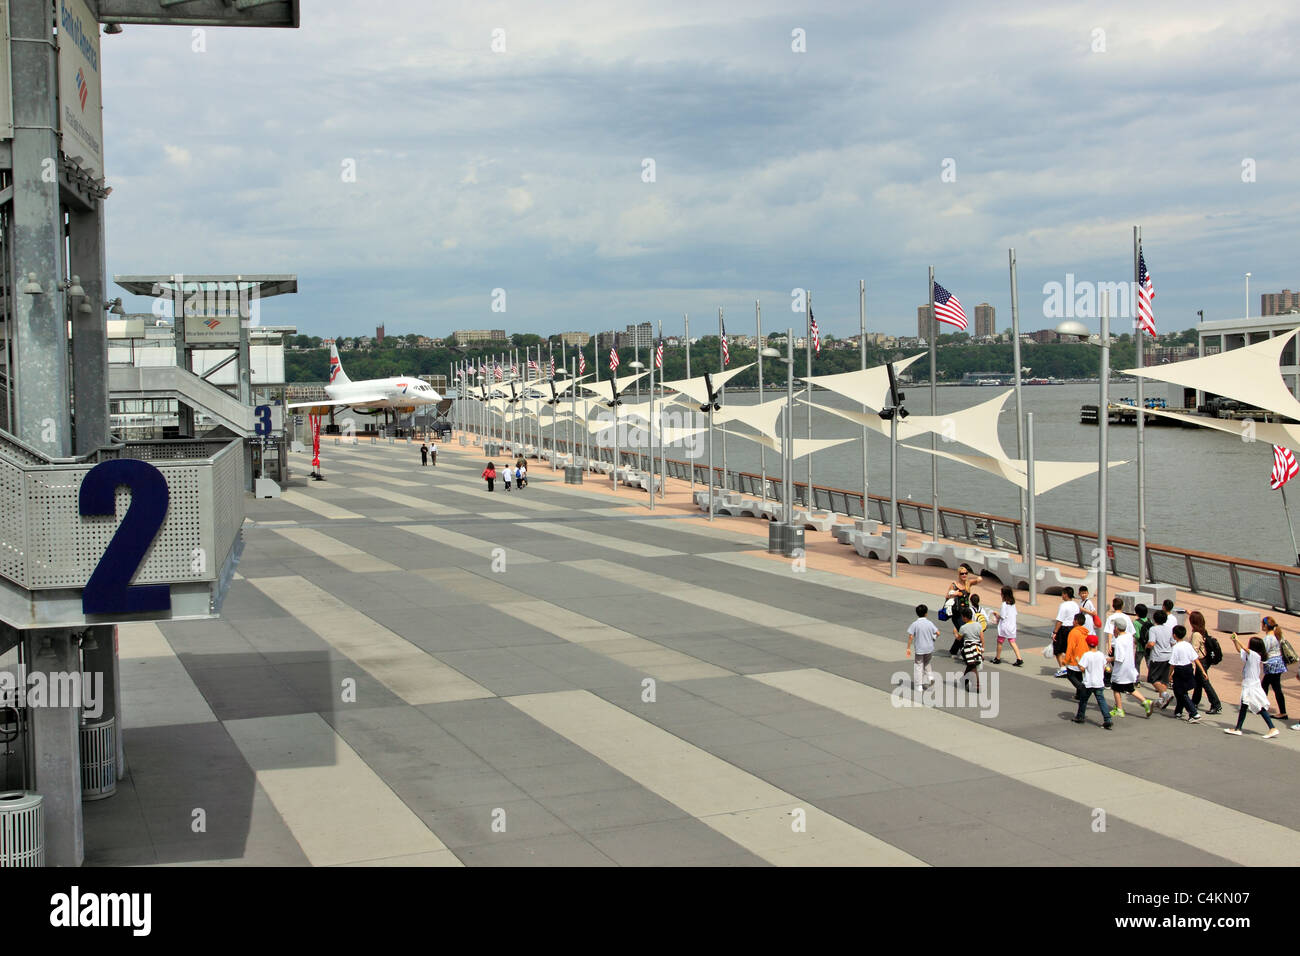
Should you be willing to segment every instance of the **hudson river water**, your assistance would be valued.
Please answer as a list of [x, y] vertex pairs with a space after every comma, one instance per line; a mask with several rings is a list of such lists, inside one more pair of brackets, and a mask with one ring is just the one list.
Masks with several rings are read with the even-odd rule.
[[[1149, 542], [1285, 564], [1295, 563], [1280, 495], [1268, 487], [1273, 451], [1268, 442], [1247, 443], [1235, 435], [1204, 429], [1150, 426], [1145, 429], [1147, 476], [1146, 517]], [[1025, 410], [1034, 413], [1037, 459], [1098, 460], [1098, 427], [1079, 423], [1080, 405], [1098, 402], [1097, 385], [1026, 386], [1023, 390]], [[1011, 517], [1019, 515], [1018, 489], [999, 477], [954, 462], [939, 460], [940, 502], [946, 506]], [[1130, 425], [1110, 427], [1110, 459], [1129, 463], [1109, 470], [1109, 534], [1136, 540], [1136, 429]], [[831, 414], [813, 412], [813, 437], [852, 437], [854, 441], [813, 455], [814, 483], [856, 490], [861, 488], [860, 426]], [[1095, 473], [1037, 496], [1037, 522], [1096, 531], [1097, 483]], [[930, 456], [899, 445], [899, 498], [930, 502]], [[869, 434], [869, 493], [889, 494], [889, 438]], [[950, 412], [986, 401], [1002, 391], [993, 387], [941, 386], [938, 390], [939, 412]], [[727, 441], [728, 469], [759, 472], [759, 445], [732, 436]], [[1011, 395], [999, 423], [1003, 448], [1015, 458], [1016, 440], [1014, 399]], [[928, 385], [906, 387], [905, 407], [914, 415], [930, 414]], [[848, 399], [822, 390], [813, 396], [817, 404], [858, 410]], [[796, 398], [795, 437], [806, 436], [806, 408]], [[730, 392], [727, 403], [757, 404], [757, 392]], [[1111, 384], [1112, 402], [1135, 394], [1131, 384]], [[1290, 502], [1300, 519], [1300, 479], [1296, 480]], [[795, 461], [795, 480], [806, 480], [806, 458]], [[767, 450], [768, 473], [779, 472], [779, 456]], [[721, 432], [715, 434], [715, 465], [721, 465]], [[959, 454], [972, 452], [963, 445], [939, 445]], [[764, 392], [767, 400], [784, 396], [784, 391]], [[1148, 391], [1164, 397], [1163, 386], [1151, 385]], [[685, 457], [681, 448], [669, 450], [669, 457]], [[928, 437], [912, 441], [928, 445]]]

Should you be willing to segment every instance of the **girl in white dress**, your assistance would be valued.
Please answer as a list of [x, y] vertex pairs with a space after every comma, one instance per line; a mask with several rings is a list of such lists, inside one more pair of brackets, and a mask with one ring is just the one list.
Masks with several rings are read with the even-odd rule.
[[1225, 728], [1225, 733], [1238, 736], [1242, 735], [1242, 727], [1248, 710], [1259, 713], [1270, 729], [1264, 736], [1271, 739], [1279, 734], [1269, 714], [1269, 702], [1264, 692], [1261, 681], [1263, 658], [1267, 648], [1261, 637], [1250, 637], [1248, 648], [1243, 648], [1237, 633], [1232, 633], [1232, 640], [1242, 659], [1243, 666], [1240, 707], [1235, 728]]

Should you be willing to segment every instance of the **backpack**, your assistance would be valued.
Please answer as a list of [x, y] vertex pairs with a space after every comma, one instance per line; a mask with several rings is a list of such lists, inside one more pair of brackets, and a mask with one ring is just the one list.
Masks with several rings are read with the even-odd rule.
[[1223, 653], [1219, 640], [1212, 635], [1206, 634], [1204, 638], [1206, 666], [1214, 666], [1220, 664], [1223, 660]]

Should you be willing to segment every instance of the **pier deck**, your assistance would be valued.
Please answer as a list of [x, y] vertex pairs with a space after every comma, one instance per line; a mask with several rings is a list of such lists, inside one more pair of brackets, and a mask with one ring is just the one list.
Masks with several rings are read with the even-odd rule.
[[[825, 535], [809, 535], [806, 571], [767, 554], [760, 521], [700, 518], [679, 481], [651, 517], [642, 492], [570, 485], [539, 463], [525, 491], [485, 493], [480, 450], [441, 442], [437, 467], [420, 468], [417, 444], [333, 445], [321, 445], [326, 482], [294, 481], [280, 500], [249, 500], [245, 555], [219, 621], [122, 627], [120, 637], [127, 774], [114, 798], [86, 805], [87, 864], [445, 865], [1086, 864], [1291, 864], [1300, 848], [1289, 792], [1300, 732], [1269, 741], [1220, 733], [1237, 702], [1232, 657], [1213, 673], [1226, 713], [1194, 727], [1162, 715], [1125, 718], [1105, 734], [1093, 708], [1086, 726], [1073, 725], [1070, 687], [1039, 654], [1056, 599], [1020, 610], [1024, 668], [986, 666], [983, 678], [996, 692], [967, 706], [899, 707], [890, 692], [911, 679], [902, 636], [920, 599], [935, 607], [951, 574], [941, 569], [907, 568], [898, 582]], [[944, 657], [948, 626], [942, 625], [934, 672], [942, 685], [962, 668]], [[1105, 832], [1095, 832], [1096, 808], [1106, 811]]]

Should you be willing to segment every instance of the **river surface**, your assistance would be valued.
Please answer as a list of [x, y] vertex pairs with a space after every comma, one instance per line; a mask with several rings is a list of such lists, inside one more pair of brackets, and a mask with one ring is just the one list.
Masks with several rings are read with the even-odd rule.
[[[1147, 426], [1145, 433], [1147, 486], [1146, 519], [1149, 542], [1285, 564], [1295, 563], [1280, 493], [1269, 488], [1273, 446], [1266, 442], [1246, 442], [1236, 435], [1206, 429]], [[1023, 390], [1025, 411], [1034, 413], [1036, 459], [1098, 460], [1098, 427], [1079, 423], [1081, 405], [1098, 403], [1097, 385], [1026, 386]], [[960, 463], [939, 459], [940, 502], [946, 506], [1011, 517], [1019, 515], [1019, 494], [1014, 484]], [[814, 438], [849, 437], [855, 440], [813, 455], [813, 483], [855, 490], [862, 489], [861, 426], [828, 413], [813, 411]], [[1109, 470], [1108, 519], [1110, 535], [1137, 539], [1136, 428], [1114, 425], [1109, 428], [1110, 460], [1129, 462]], [[1037, 522], [1095, 531], [1097, 526], [1097, 479], [1094, 473], [1037, 496]], [[899, 445], [899, 498], [931, 501], [931, 456]], [[868, 441], [869, 493], [889, 494], [889, 440], [873, 432]], [[939, 386], [937, 403], [941, 414], [976, 405], [1000, 393], [995, 387]], [[726, 441], [728, 469], [759, 472], [761, 445], [732, 436]], [[998, 425], [1004, 450], [1016, 458], [1015, 396], [1010, 397]], [[929, 385], [907, 386], [905, 405], [913, 415], [930, 414]], [[816, 404], [859, 410], [849, 399], [822, 390], [813, 396]], [[806, 437], [806, 411], [796, 398], [795, 437]], [[757, 404], [757, 392], [728, 392], [727, 403]], [[1135, 395], [1132, 386], [1112, 384], [1111, 401]], [[795, 480], [807, 480], [806, 458], [795, 461]], [[779, 473], [779, 456], [767, 449], [768, 471]], [[715, 465], [722, 465], [721, 432], [714, 442]], [[958, 454], [972, 452], [965, 445], [939, 445]], [[1166, 397], [1161, 385], [1151, 385], [1147, 393]], [[1300, 479], [1291, 498], [1300, 508]], [[681, 449], [670, 449], [669, 457], [685, 457]], [[912, 442], [929, 446], [927, 437]], [[768, 390], [765, 399], [778, 397]]]

